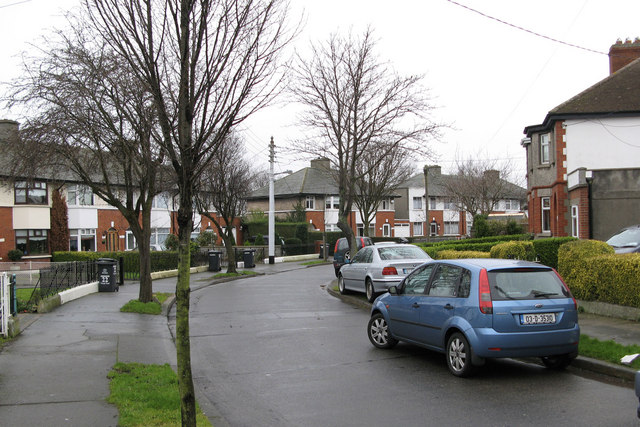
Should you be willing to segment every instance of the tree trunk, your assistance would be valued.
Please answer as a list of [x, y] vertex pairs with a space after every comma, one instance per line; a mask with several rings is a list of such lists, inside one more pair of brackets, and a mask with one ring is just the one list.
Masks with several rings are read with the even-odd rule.
[[222, 237], [227, 253], [228, 265], [227, 269], [227, 273], [237, 273], [237, 268], [235, 256], [235, 252], [233, 244], [234, 244], [234, 240], [231, 235], [231, 237], [229, 237], [225, 232]]
[[[192, 226], [192, 216], [189, 202], [182, 202], [178, 214], [179, 237], [178, 270], [178, 275], [176, 287], [176, 341], [177, 363], [179, 392], [181, 401], [181, 417], [183, 426], [196, 426], [194, 385], [193, 384], [190, 351], [190, 335], [189, 319], [190, 297], [190, 237]], [[188, 203], [184, 210], [189, 212], [182, 212], [182, 208]]]

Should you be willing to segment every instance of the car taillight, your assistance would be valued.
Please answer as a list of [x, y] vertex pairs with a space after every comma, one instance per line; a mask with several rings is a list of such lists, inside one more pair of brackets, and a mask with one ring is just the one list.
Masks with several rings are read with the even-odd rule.
[[338, 241], [336, 241], [334, 251], [334, 253], [337, 253], [338, 251]]
[[574, 308], [577, 310], [578, 309], [577, 302], [575, 298], [570, 291], [570, 290], [566, 284], [563, 279], [555, 269], [553, 269], [554, 272], [561, 282], [567, 292], [568, 292], [572, 299], [574, 304]]
[[487, 271], [486, 269], [481, 269], [479, 277], [479, 308], [482, 313], [487, 314], [492, 314], [493, 310], [492, 303], [490, 288]]
[[396, 275], [398, 274], [396, 268], [394, 267], [384, 267], [382, 271], [382, 275]]

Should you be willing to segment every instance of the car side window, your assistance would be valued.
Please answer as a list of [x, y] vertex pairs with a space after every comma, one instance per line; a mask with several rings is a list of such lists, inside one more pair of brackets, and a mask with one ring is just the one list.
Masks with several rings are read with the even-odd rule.
[[460, 282], [458, 297], [463, 298], [468, 298], [469, 296], [471, 284], [471, 272], [467, 270], [463, 270], [462, 276]]
[[370, 262], [370, 259], [371, 251], [365, 248], [358, 251], [352, 262], [355, 263], [365, 263]]
[[433, 270], [434, 265], [428, 265], [423, 268], [418, 270], [417, 270], [405, 279], [403, 289], [403, 293], [409, 295], [424, 294], [424, 291], [428, 284]]
[[458, 297], [458, 286], [461, 280], [463, 269], [460, 267], [443, 264], [441, 264], [435, 273], [428, 290], [427, 295], [445, 297]]

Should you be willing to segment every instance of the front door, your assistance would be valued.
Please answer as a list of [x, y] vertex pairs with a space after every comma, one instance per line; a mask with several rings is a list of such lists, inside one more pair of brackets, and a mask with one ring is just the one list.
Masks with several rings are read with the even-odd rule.
[[113, 252], [115, 252], [119, 250], [118, 246], [118, 234], [116, 230], [112, 228], [107, 231], [106, 236], [106, 251]]

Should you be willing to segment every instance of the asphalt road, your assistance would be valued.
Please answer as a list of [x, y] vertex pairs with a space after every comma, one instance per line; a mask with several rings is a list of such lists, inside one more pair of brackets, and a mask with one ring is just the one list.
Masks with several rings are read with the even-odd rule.
[[[366, 333], [368, 313], [330, 296], [323, 287], [335, 277], [331, 266], [321, 266], [234, 281], [196, 289], [192, 295], [191, 331], [192, 361], [199, 402], [211, 415], [211, 403], [228, 424], [234, 426], [353, 426], [466, 425], [483, 426], [556, 425], [637, 426], [636, 412], [637, 400], [632, 389], [603, 383], [566, 372], [549, 371], [537, 365], [510, 360], [490, 362], [472, 379], [459, 379], [449, 374], [443, 355], [400, 343], [394, 350], [377, 350], [369, 343]], [[224, 420], [214, 419], [215, 426], [225, 425]]]

